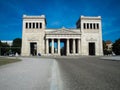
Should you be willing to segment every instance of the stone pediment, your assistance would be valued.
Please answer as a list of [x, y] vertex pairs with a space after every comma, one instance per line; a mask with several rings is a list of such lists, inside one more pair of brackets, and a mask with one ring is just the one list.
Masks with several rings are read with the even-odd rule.
[[72, 35], [75, 34], [73, 35], [81, 34], [71, 30], [62, 29], [60, 30], [58, 30], [52, 31], [48, 33], [45, 34], [52, 35], [67, 35], [65, 34], [69, 35], [68, 34]]

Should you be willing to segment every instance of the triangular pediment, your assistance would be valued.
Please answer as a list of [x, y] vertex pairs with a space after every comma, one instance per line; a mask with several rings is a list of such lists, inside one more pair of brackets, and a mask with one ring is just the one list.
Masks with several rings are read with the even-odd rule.
[[58, 30], [52, 31], [46, 34], [56, 35], [54, 34], [59, 34], [63, 35], [68, 34], [66, 35], [71, 34], [81, 34], [74, 31], [65, 29], [60, 29], [62, 30]]

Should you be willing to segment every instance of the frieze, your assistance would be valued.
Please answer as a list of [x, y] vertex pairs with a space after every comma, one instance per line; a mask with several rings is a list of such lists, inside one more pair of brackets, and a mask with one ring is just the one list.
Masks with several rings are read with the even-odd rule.
[[80, 31], [79, 33], [75, 31], [74, 31], [63, 29], [59, 30], [52, 31], [48, 33], [45, 34], [50, 35], [56, 35], [54, 34], [63, 35], [73, 35], [71, 34], [76, 35], [80, 35]]

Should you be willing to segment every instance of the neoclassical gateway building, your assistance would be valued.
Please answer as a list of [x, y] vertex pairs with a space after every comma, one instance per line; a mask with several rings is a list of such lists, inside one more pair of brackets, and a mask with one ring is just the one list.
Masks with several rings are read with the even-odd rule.
[[100, 16], [96, 17], [91, 17], [81, 16], [76, 23], [76, 29], [72, 29], [61, 27], [63, 28], [57, 29], [50, 29], [46, 28], [46, 23], [47, 25], [46, 19], [44, 15], [38, 16], [31, 16], [23, 15], [23, 20], [22, 43], [22, 56], [39, 55], [39, 54], [44, 55], [57, 55], [59, 56], [64, 55], [68, 56], [75, 55], [103, 55], [102, 38], [102, 33], [101, 18]]

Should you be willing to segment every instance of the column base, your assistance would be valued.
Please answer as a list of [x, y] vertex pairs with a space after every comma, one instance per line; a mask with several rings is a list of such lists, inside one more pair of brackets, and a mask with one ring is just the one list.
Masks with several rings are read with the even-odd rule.
[[62, 55], [55, 53], [57, 54], [45, 54], [42, 56], [60, 56]]
[[70, 53], [72, 54], [67, 54], [67, 56], [78, 56], [82, 54], [76, 54], [78, 53], [74, 54]]

